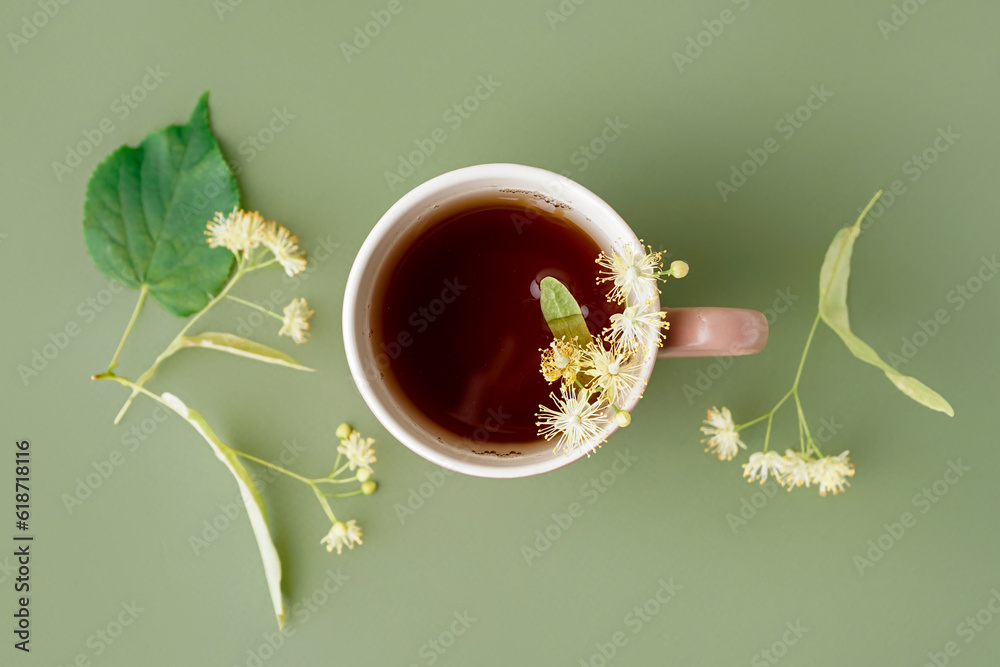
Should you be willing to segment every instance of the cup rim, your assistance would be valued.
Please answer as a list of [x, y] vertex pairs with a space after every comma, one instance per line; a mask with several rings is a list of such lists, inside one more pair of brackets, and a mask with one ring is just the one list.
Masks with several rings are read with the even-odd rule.
[[[345, 288], [342, 316], [344, 346], [353, 381], [370, 410], [392, 436], [421, 457], [449, 470], [479, 477], [506, 479], [536, 475], [558, 469], [583, 457], [593, 450], [593, 446], [582, 447], [570, 454], [554, 453], [547, 458], [519, 463], [507, 459], [502, 465], [495, 463], [496, 459], [485, 457], [479, 462], [454, 458], [418, 438], [393, 415], [373, 389], [364, 369], [359, 349], [365, 342], [358, 337], [355, 315], [358, 311], [359, 299], [364, 281], [373, 279], [368, 270], [377, 248], [395, 232], [407, 213], [436, 193], [487, 178], [502, 186], [504, 179], [517, 182], [532, 181], [537, 192], [582, 210], [588, 219], [598, 215], [615, 229], [615, 236], [626, 244], [639, 248], [641, 243], [629, 226], [609, 204], [582, 185], [565, 176], [541, 168], [509, 163], [489, 163], [459, 168], [434, 177], [405, 193], [384, 213], [366, 237], [353, 262]], [[643, 386], [650, 376], [656, 359], [655, 348], [644, 358], [641, 376]], [[613, 418], [601, 434], [598, 446], [614, 433], [617, 428]], [[635, 394], [622, 407], [627, 410], [633, 409], [641, 396], [641, 391]], [[659, 310], [658, 294], [654, 294], [654, 305]]]

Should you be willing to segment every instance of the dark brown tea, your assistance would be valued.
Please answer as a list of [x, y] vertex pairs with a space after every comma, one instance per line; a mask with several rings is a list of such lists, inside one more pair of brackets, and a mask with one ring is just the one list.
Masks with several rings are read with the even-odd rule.
[[373, 305], [374, 353], [388, 377], [420, 413], [454, 434], [481, 443], [523, 443], [537, 441], [536, 413], [540, 404], [550, 404], [549, 394], [557, 387], [547, 384], [539, 371], [540, 351], [553, 340], [539, 306], [539, 282], [550, 275], [565, 283], [580, 304], [592, 333], [597, 334], [607, 323], [613, 310], [606, 300], [607, 286], [598, 286], [596, 258], [601, 248], [563, 215], [563, 210], [543, 211], [530, 201], [503, 201], [495, 197], [434, 220], [383, 272]]

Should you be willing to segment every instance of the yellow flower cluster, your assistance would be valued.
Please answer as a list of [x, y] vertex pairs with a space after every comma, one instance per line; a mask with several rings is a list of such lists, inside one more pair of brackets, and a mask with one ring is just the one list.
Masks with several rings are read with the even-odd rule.
[[[804, 452], [788, 449], [783, 457], [775, 451], [761, 451], [752, 453], [743, 467], [743, 475], [750, 482], [758, 481], [764, 484], [770, 477], [790, 491], [801, 486], [809, 487], [816, 484], [821, 497], [830, 493], [837, 495], [850, 485], [847, 479], [855, 474], [854, 464], [849, 460], [849, 452], [845, 451], [837, 456], [820, 456], [814, 448]], [[723, 461], [732, 460], [737, 453], [747, 447], [738, 436], [739, 428], [734, 424], [730, 411], [724, 407], [720, 410], [713, 407], [709, 412], [701, 431], [711, 437], [707, 442], [709, 451]]]
[[249, 260], [254, 259], [253, 251], [262, 246], [272, 254], [275, 261], [281, 265], [290, 277], [306, 269], [306, 261], [298, 247], [298, 239], [285, 228], [273, 221], [267, 221], [257, 212], [247, 212], [235, 207], [230, 214], [217, 213], [212, 221], [208, 222], [205, 233], [210, 247], [223, 247], [229, 250], [240, 259]]
[[611, 316], [610, 325], [602, 334], [603, 341], [594, 340], [581, 347], [576, 340], [555, 340], [541, 352], [541, 372], [547, 382], [561, 381], [561, 395], [550, 395], [557, 408], [539, 405], [539, 435], [549, 440], [559, 437], [554, 449], [569, 454], [594, 441], [607, 421], [607, 407], [614, 409], [614, 421], [620, 428], [631, 424], [631, 415], [615, 404], [633, 393], [641, 381], [641, 360], [650, 345], [661, 346], [668, 326], [663, 311], [650, 307], [658, 292], [658, 280], [664, 276], [683, 277], [689, 272], [687, 264], [676, 260], [665, 272], [662, 267], [662, 254], [640, 244], [638, 250], [630, 246], [609, 254], [601, 253], [596, 261], [603, 268], [597, 282], [612, 282], [608, 300], [625, 306], [623, 312]]

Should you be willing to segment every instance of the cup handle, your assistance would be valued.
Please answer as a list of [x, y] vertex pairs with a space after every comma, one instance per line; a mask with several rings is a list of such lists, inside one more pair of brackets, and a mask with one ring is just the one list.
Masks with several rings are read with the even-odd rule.
[[767, 342], [769, 333], [767, 320], [763, 313], [750, 309], [714, 307], [666, 308], [666, 320], [669, 324], [664, 343], [657, 357], [699, 357], [736, 356], [754, 354], [763, 350]]

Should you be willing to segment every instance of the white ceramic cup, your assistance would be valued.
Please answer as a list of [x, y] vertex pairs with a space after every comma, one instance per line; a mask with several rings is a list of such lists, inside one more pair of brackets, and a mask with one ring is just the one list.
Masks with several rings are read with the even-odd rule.
[[[603, 200], [579, 184], [563, 176], [537, 168], [512, 164], [485, 164], [454, 170], [422, 183], [399, 199], [379, 220], [358, 252], [347, 282], [342, 317], [344, 342], [351, 373], [360, 393], [380, 422], [397, 440], [427, 460], [457, 472], [489, 478], [513, 478], [545, 473], [583, 457], [617, 428], [612, 418], [595, 441], [569, 455], [554, 452], [552, 443], [540, 440], [534, 442], [497, 444], [461, 439], [423, 416], [384, 378], [388, 370], [372, 344], [371, 310], [379, 276], [398, 250], [410, 245], [442, 208], [461, 210], [463, 200], [482, 200], [485, 194], [517, 193], [542, 211], [559, 211], [586, 233], [607, 253], [626, 244], [638, 250], [642, 245], [624, 220]], [[659, 350], [651, 344], [641, 363], [642, 383], [632, 394], [619, 401], [619, 408], [632, 412], [659, 356], [712, 356], [749, 354], [762, 350], [768, 337], [766, 317], [757, 311], [729, 308], [670, 308], [667, 318], [670, 324], [665, 347]], [[660, 308], [657, 296], [650, 307]]]

